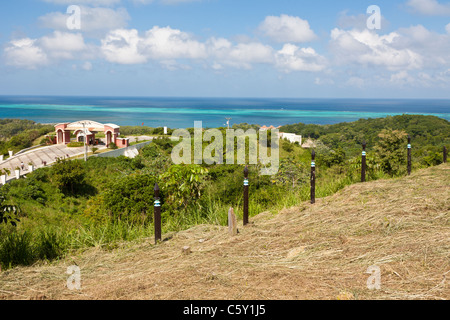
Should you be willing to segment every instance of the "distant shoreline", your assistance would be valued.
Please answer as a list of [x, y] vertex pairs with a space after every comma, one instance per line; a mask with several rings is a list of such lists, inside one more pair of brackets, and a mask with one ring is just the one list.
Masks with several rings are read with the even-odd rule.
[[34, 97], [0, 96], [0, 113], [3, 118], [27, 119], [44, 124], [55, 124], [63, 122], [71, 122], [88, 119], [104, 123], [114, 123], [121, 126], [138, 126], [178, 128], [189, 128], [194, 126], [194, 121], [203, 121], [203, 127], [221, 127], [226, 125], [226, 118], [231, 118], [230, 125], [244, 123], [271, 126], [278, 126], [299, 123], [324, 125], [355, 121], [359, 119], [378, 118], [406, 114], [434, 115], [450, 122], [450, 100], [378, 99], [297, 99], [287, 98], [278, 99], [223, 98], [133, 98], [95, 97]]

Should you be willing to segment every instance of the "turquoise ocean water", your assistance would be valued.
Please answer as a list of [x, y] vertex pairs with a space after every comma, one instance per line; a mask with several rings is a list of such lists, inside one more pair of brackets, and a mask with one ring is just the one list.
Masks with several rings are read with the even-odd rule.
[[114, 97], [46, 97], [18, 96], [0, 96], [0, 118], [16, 118], [33, 120], [40, 123], [50, 123], [71, 122], [79, 120], [92, 120], [104, 123], [114, 123], [120, 125], [144, 125], [154, 127], [167, 126], [171, 128], [179, 128], [194, 127], [194, 121], [203, 121], [203, 127], [214, 127], [223, 126], [226, 122], [225, 118], [232, 118], [230, 124], [245, 122], [252, 124], [280, 126], [279, 125], [298, 123], [332, 124], [342, 122], [349, 122], [364, 118], [377, 118], [391, 115], [414, 114], [434, 115], [450, 121], [450, 100], [437, 100], [379, 99], [375, 100], [363, 99], [279, 99], [225, 98], [146, 98]]

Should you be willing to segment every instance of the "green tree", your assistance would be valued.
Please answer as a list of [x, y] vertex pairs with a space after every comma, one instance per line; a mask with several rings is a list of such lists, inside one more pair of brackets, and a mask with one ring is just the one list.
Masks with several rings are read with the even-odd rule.
[[80, 191], [84, 183], [85, 175], [85, 171], [81, 161], [77, 160], [64, 160], [58, 159], [56, 163], [52, 167], [52, 181], [55, 183], [59, 190], [65, 194], [69, 194], [70, 193], [74, 194]]
[[345, 162], [346, 156], [345, 152], [342, 148], [338, 147], [340, 148], [336, 148], [336, 150], [332, 150], [326, 154], [317, 158], [324, 162], [322, 163], [328, 167], [330, 167], [334, 165], [341, 165]]
[[284, 185], [292, 185], [292, 188], [294, 188], [298, 185], [307, 181], [308, 181], [308, 173], [307, 169], [304, 164], [290, 157], [291, 158], [286, 158], [281, 160], [278, 172], [275, 177], [277, 184]]
[[113, 221], [121, 220], [136, 223], [145, 223], [150, 219], [151, 222], [154, 197], [154, 187], [156, 179], [153, 175], [138, 175], [134, 174], [120, 179], [109, 188], [103, 197], [104, 207], [106, 211]]
[[406, 147], [406, 141], [407, 133], [403, 131], [397, 130], [393, 130], [383, 129], [378, 135], [379, 139], [375, 147], [375, 151], [379, 161], [381, 169], [386, 173], [392, 176], [400, 174], [404, 170], [404, 166], [406, 162], [406, 157], [405, 153]]
[[200, 198], [205, 182], [206, 176], [209, 170], [198, 165], [172, 165], [161, 177], [163, 190], [164, 190], [167, 196], [166, 201], [168, 205], [175, 209], [181, 208], [185, 209], [190, 205]]

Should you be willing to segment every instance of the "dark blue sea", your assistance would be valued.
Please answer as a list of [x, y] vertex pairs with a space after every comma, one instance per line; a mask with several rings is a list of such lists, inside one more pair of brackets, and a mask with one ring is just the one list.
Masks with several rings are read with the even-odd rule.
[[91, 120], [103, 123], [112, 123], [120, 125], [143, 125], [153, 127], [185, 128], [194, 126], [194, 121], [203, 121], [203, 127], [215, 127], [224, 126], [227, 118], [231, 118], [230, 124], [239, 123], [244, 123], [275, 126], [298, 123], [331, 124], [354, 121], [363, 118], [378, 118], [390, 115], [412, 114], [433, 115], [450, 121], [450, 100], [435, 100], [381, 99], [374, 100], [366, 99], [289, 99], [277, 98], [269, 99], [247, 98], [182, 98], [132, 97], [74, 97], [20, 96], [0, 96], [0, 118], [12, 118], [27, 119], [42, 123], [49, 123], [72, 122], [80, 120]]

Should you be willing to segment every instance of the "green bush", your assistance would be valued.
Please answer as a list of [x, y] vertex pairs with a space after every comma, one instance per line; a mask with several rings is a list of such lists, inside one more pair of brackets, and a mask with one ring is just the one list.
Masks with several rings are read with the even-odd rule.
[[382, 170], [386, 173], [392, 176], [397, 175], [404, 171], [404, 165], [406, 162], [406, 156], [405, 158], [406, 150], [406, 137], [407, 135], [404, 131], [383, 129], [378, 136], [380, 138], [375, 147], [375, 150]]
[[77, 160], [62, 160], [58, 159], [56, 163], [52, 166], [51, 170], [51, 174], [52, 180], [61, 192], [68, 194], [70, 193], [73, 194], [80, 192], [84, 184], [84, 180], [86, 172], [85, 171], [81, 161]]
[[68, 143], [67, 146], [68, 147], [82, 147], [84, 146], [84, 142], [73, 141], [73, 142]]
[[109, 149], [114, 149], [112, 150], [118, 149], [118, 146], [113, 142], [111, 142], [108, 146]]
[[32, 240], [30, 234], [26, 232], [20, 233], [16, 231], [13, 231], [4, 236], [3, 235], [0, 245], [0, 262], [3, 269], [19, 265], [28, 265], [32, 263], [35, 259], [32, 244]]
[[110, 217], [112, 221], [128, 221], [134, 223], [144, 223], [152, 221], [154, 196], [154, 189], [156, 178], [150, 175], [138, 175], [134, 174], [122, 178], [113, 184], [105, 193], [103, 199], [104, 212]]
[[54, 231], [44, 231], [40, 233], [39, 237], [36, 242], [36, 254], [37, 258], [41, 259], [52, 260], [62, 256], [64, 253], [66, 245], [65, 244], [64, 238], [59, 235]]
[[158, 144], [151, 143], [140, 150], [141, 155], [145, 158], [149, 158], [151, 159], [155, 158], [161, 154], [161, 151], [158, 145]]
[[174, 144], [170, 139], [170, 138], [165, 137], [163, 138], [153, 139], [153, 143], [161, 148], [161, 150], [167, 151], [172, 149]]

